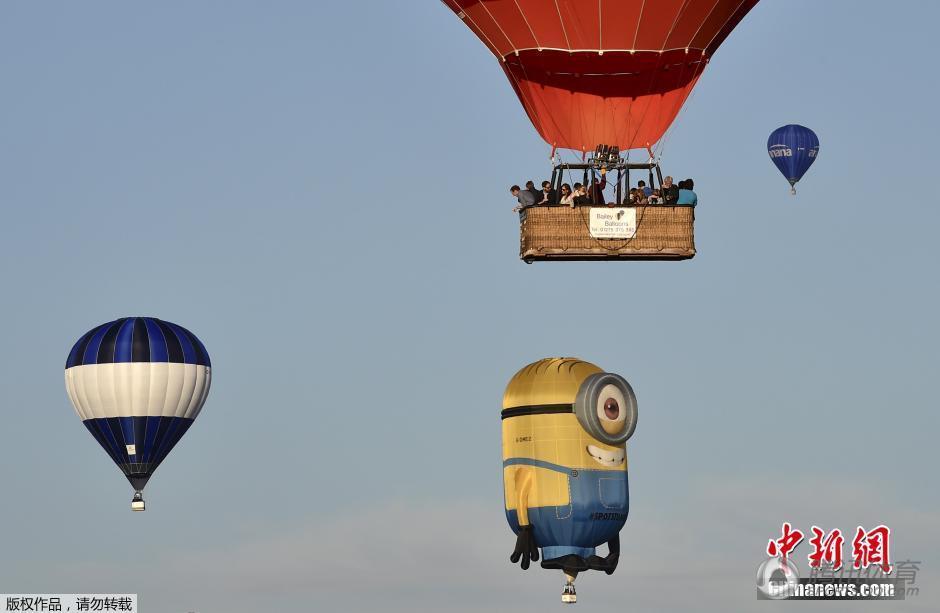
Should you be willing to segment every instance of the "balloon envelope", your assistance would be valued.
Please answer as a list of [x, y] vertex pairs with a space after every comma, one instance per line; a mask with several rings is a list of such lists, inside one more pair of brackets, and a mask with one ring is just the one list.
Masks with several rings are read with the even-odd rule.
[[195, 335], [178, 325], [150, 317], [121, 318], [99, 326], [82, 336], [72, 349], [66, 362], [65, 381], [67, 392], [76, 412], [86, 427], [123, 472], [135, 489], [141, 490], [154, 471], [190, 427], [205, 402], [210, 387], [211, 365], [207, 350]]
[[[508, 524], [517, 535], [517, 550], [522, 537], [531, 550], [532, 543], [541, 549], [542, 567], [569, 570], [602, 570], [610, 574], [615, 570], [619, 553], [619, 533], [625, 524], [629, 510], [629, 493], [625, 441], [631, 436], [636, 425], [636, 396], [626, 380], [595, 365], [575, 358], [547, 358], [525, 366], [514, 375], [504, 392], [501, 416], [502, 431], [504, 504]], [[597, 557], [595, 548], [606, 543], [609, 548], [607, 558]], [[530, 529], [533, 542], [527, 541]]]
[[819, 148], [819, 142], [815, 133], [810, 129], [800, 125], [790, 124], [779, 128], [773, 131], [768, 139], [767, 148], [771, 159], [778, 169], [793, 187], [803, 176], [816, 159]]
[[443, 0], [500, 60], [503, 69], [537, 131], [551, 146], [585, 151], [594, 149], [597, 144], [616, 145], [621, 149], [640, 148], [656, 143], [674, 120], [715, 50], [758, 0]]

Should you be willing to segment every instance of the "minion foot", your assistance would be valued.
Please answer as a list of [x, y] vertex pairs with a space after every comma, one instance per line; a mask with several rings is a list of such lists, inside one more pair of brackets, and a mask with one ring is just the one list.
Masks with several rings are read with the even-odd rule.
[[603, 558], [595, 555], [590, 556], [587, 561], [588, 568], [592, 570], [604, 571], [608, 575], [612, 575], [617, 566], [619, 559], [619, 554], [615, 553], [612, 553]]
[[543, 560], [541, 563], [542, 568], [549, 569], [558, 569], [562, 570], [567, 574], [575, 574], [589, 569], [588, 562], [582, 557], [574, 554], [570, 554], [549, 560]]

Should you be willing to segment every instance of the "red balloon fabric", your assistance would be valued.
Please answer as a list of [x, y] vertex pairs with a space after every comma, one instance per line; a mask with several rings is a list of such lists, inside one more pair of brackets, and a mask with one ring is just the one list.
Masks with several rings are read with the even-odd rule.
[[615, 145], [623, 149], [644, 148], [657, 142], [671, 125], [715, 50], [758, 0], [443, 0], [501, 61], [503, 68], [538, 133], [553, 147], [592, 152], [597, 144]]

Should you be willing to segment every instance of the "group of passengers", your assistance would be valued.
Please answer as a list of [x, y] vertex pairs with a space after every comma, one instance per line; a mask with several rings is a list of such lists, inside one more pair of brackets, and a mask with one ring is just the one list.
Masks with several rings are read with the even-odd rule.
[[[549, 181], [543, 181], [541, 190], [537, 189], [532, 181], [526, 181], [525, 190], [514, 184], [510, 189], [511, 194], [517, 198], [519, 204], [513, 210], [518, 211], [527, 207], [537, 205], [559, 205], [572, 207], [586, 205], [596, 206], [603, 205], [615, 206], [616, 202], [606, 203], [603, 190], [607, 187], [606, 172], [602, 170], [599, 177], [593, 177], [589, 186], [576, 182], [573, 187], [567, 183], [560, 185], [560, 193], [556, 193]], [[637, 187], [629, 189], [621, 204], [634, 206], [641, 205], [692, 206], [697, 205], [697, 196], [694, 191], [694, 183], [691, 178], [675, 183], [670, 175], [663, 179], [663, 186], [658, 189], [652, 189], [642, 180], [638, 182]]]
[[663, 178], [663, 185], [661, 189], [650, 189], [643, 180], [638, 182], [638, 186], [629, 190], [622, 204], [635, 205], [652, 205], [695, 206], [697, 202], [697, 196], [694, 191], [694, 182], [691, 178], [680, 181], [676, 184], [671, 176]]

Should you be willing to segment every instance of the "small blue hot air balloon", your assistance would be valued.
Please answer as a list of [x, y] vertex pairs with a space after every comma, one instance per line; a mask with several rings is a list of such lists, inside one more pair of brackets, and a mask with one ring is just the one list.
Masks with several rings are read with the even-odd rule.
[[87, 332], [72, 348], [65, 366], [65, 384], [71, 402], [86, 427], [122, 471], [136, 491], [131, 506], [136, 512], [145, 510], [142, 491], [152, 474], [190, 427], [203, 406], [209, 391], [211, 376], [211, 366], [208, 353], [197, 337], [181, 326], [151, 317], [130, 317], [103, 324]]
[[769, 137], [767, 147], [771, 159], [791, 185], [791, 194], [796, 194], [795, 185], [803, 176], [816, 159], [819, 148], [819, 142], [815, 133], [810, 129], [800, 125], [790, 124], [776, 129]]

